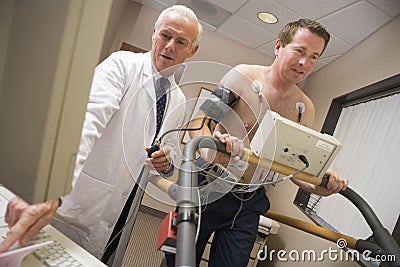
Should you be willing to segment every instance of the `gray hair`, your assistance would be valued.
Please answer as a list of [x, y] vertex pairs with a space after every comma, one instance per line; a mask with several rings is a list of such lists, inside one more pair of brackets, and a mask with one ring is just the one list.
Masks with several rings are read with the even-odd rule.
[[162, 11], [159, 16], [156, 22], [155, 23], [155, 29], [158, 30], [161, 23], [163, 19], [166, 14], [171, 12], [175, 12], [180, 15], [181, 15], [190, 20], [193, 20], [197, 22], [197, 35], [193, 42], [192, 41], [191, 47], [192, 49], [198, 45], [199, 45], [202, 35], [203, 31], [203, 27], [202, 26], [198, 20], [196, 14], [189, 8], [183, 5], [174, 5], [172, 6], [167, 8]]

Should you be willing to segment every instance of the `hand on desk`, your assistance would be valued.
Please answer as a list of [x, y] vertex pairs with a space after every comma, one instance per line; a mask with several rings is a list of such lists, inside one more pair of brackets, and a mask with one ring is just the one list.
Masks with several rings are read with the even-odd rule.
[[5, 239], [0, 244], [0, 253], [8, 250], [17, 240], [21, 246], [25, 245], [28, 241], [36, 236], [40, 230], [50, 223], [54, 217], [56, 211], [59, 206], [59, 199], [50, 200], [46, 202], [30, 205], [20, 198], [16, 197], [8, 203], [5, 217], [5, 221], [9, 226], [10, 229]]

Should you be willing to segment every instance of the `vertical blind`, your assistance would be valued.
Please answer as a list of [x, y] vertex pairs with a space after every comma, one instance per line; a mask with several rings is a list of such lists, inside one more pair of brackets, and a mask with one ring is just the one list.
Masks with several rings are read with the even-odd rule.
[[[400, 95], [396, 94], [343, 108], [333, 135], [342, 142], [343, 147], [330, 168], [335, 170], [343, 177], [349, 179], [349, 186], [363, 197], [370, 205], [384, 226], [392, 233], [400, 212], [400, 173], [399, 168], [400, 164]], [[342, 233], [363, 239], [373, 234], [359, 211], [354, 207], [352, 203], [340, 195], [336, 194], [322, 199], [316, 208], [317, 214]]]

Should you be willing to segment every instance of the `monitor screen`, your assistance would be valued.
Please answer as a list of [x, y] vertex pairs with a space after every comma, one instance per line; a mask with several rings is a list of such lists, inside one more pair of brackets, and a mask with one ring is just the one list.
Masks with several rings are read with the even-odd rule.
[[70, 191], [73, 170], [94, 69], [98, 63], [107, 23], [107, 19], [111, 6], [110, 0], [83, 0], [79, 1], [67, 0], [57, 1], [39, 0], [37, 1], [2, 1], [0, 8], [6, 10], [7, 16], [1, 18], [0, 77], [1, 84], [0, 95], [0, 183], [30, 203], [39, 202], [66, 194]]

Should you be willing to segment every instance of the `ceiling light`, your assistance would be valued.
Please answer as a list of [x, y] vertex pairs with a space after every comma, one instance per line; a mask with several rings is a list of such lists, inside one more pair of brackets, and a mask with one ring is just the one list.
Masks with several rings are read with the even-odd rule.
[[270, 13], [266, 12], [259, 12], [257, 15], [258, 18], [262, 21], [270, 24], [274, 24], [278, 22], [278, 18], [274, 15]]

